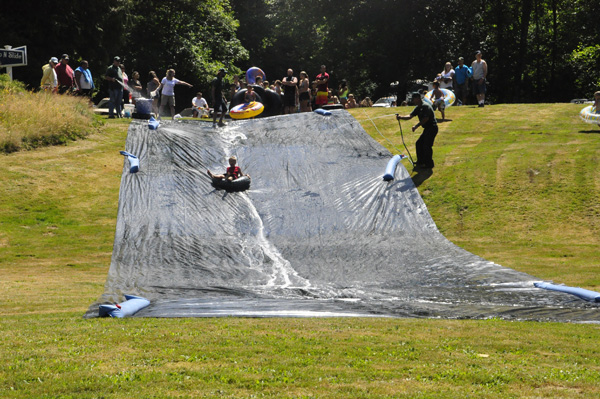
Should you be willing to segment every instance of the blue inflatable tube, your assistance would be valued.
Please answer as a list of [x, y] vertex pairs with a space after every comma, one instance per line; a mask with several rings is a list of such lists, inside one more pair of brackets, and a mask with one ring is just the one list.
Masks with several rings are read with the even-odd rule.
[[130, 173], [137, 173], [139, 170], [139, 160], [136, 156], [125, 151], [120, 151], [121, 154], [127, 157], [130, 165]]
[[383, 180], [386, 181], [390, 181], [394, 179], [395, 171], [398, 164], [402, 158], [403, 157], [399, 155], [395, 155], [388, 163], [385, 170], [385, 174], [383, 176]]
[[577, 287], [572, 287], [561, 285], [557, 285], [549, 283], [542, 282], [540, 283], [534, 283], [534, 286], [539, 288], [571, 294], [590, 302], [600, 302], [600, 293], [589, 290], [584, 289]]
[[150, 301], [146, 298], [130, 295], [125, 295], [126, 301], [122, 302], [117, 305], [99, 305], [99, 317], [106, 317], [121, 318], [131, 316], [136, 313], [140, 310], [150, 305]]
[[325, 110], [321, 108], [317, 108], [319, 109], [314, 110], [314, 112], [324, 116], [329, 116], [333, 114], [329, 111]]
[[161, 123], [154, 118], [155, 117], [150, 117], [149, 122], [148, 120], [148, 125], [149, 129], [153, 130], [157, 130], [160, 124]]

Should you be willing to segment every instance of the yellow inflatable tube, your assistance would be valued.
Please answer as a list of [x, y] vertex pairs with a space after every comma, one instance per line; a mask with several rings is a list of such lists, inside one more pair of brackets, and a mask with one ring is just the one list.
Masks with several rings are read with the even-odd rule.
[[230, 110], [230, 114], [231, 118], [236, 119], [243, 119], [252, 118], [260, 114], [264, 111], [264, 106], [261, 102], [254, 102], [240, 104], [234, 107]]

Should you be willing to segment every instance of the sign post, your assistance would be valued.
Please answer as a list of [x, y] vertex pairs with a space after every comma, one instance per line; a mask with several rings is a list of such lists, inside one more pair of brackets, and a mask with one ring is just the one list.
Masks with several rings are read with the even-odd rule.
[[0, 67], [6, 68], [8, 74], [11, 80], [13, 79], [12, 72], [12, 67], [21, 66], [27, 66], [27, 50], [26, 46], [16, 47], [18, 48], [13, 48], [9, 45], [5, 45], [4, 50], [0, 49]]

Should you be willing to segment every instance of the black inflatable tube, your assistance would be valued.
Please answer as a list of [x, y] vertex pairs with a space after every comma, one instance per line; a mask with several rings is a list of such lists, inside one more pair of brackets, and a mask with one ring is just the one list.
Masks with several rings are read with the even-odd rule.
[[221, 189], [225, 190], [229, 192], [238, 192], [247, 190], [250, 186], [251, 180], [248, 176], [243, 176], [232, 181], [228, 181], [224, 179], [214, 178], [212, 180], [212, 185], [217, 189]]

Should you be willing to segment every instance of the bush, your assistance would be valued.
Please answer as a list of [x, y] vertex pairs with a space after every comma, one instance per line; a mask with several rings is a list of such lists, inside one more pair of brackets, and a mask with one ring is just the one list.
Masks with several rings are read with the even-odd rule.
[[96, 130], [99, 124], [87, 99], [66, 95], [58, 95], [45, 92], [30, 92], [26, 90], [21, 82], [15, 81], [11, 82], [7, 74], [0, 75], [0, 151], [8, 153], [24, 149], [30, 149], [42, 146], [61, 144], [84, 137]]

